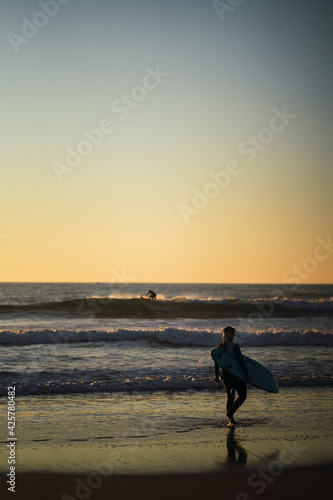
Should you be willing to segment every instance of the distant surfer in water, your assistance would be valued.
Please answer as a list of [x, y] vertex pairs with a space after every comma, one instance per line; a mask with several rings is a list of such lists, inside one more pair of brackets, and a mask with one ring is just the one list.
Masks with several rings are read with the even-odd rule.
[[[228, 372], [228, 371], [222, 368], [222, 377], [227, 396], [227, 416], [229, 419], [229, 426], [235, 425], [235, 421], [233, 415], [244, 402], [246, 400], [247, 394], [246, 382]], [[223, 329], [222, 339], [222, 343], [217, 347], [226, 350], [228, 349], [233, 356], [234, 354], [247, 376], [247, 381], [249, 380], [249, 376], [247, 368], [240, 349], [239, 345], [233, 342], [236, 332], [234, 328], [230, 326], [228, 326]], [[215, 362], [215, 383], [218, 387], [220, 383], [220, 378], [219, 365]], [[238, 394], [238, 397], [235, 401], [235, 390]]]
[[147, 294], [146, 294], [149, 298], [151, 300], [156, 300], [156, 293], [150, 289], [149, 290]]

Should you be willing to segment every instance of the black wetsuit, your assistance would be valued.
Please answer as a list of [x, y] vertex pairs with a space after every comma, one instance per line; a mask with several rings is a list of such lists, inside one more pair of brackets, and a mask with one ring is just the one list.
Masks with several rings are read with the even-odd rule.
[[[226, 370], [222, 368], [222, 377], [223, 381], [227, 394], [227, 413], [229, 417], [232, 417], [235, 412], [244, 402], [246, 400], [247, 394], [246, 382], [239, 378], [233, 375]], [[233, 342], [233, 353], [236, 357], [240, 365], [246, 374], [248, 376], [248, 371], [240, 349], [239, 345]], [[222, 343], [217, 347], [226, 350], [227, 346]], [[235, 390], [237, 391], [238, 397], [235, 402]], [[215, 371], [219, 370], [216, 368], [217, 364], [215, 364]]]

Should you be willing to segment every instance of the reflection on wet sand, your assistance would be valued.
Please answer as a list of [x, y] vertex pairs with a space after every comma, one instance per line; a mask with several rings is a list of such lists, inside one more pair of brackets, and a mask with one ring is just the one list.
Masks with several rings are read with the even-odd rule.
[[227, 464], [236, 464], [238, 463], [243, 465], [247, 463], [247, 452], [239, 443], [235, 435], [235, 428], [233, 427], [228, 428], [227, 441]]

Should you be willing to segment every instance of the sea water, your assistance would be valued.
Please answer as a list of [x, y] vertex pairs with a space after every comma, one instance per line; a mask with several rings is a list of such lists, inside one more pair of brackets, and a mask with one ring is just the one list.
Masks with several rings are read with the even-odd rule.
[[[209, 352], [220, 342], [223, 326], [232, 325], [237, 329], [236, 339], [243, 353], [265, 365], [275, 376], [281, 389], [277, 396], [249, 387], [249, 398], [238, 413], [244, 428], [240, 432], [245, 440], [255, 440], [276, 428], [276, 439], [282, 442], [288, 428], [292, 435], [315, 439], [308, 424], [320, 415], [329, 415], [332, 383], [333, 311], [333, 285], [221, 285], [185, 284], [140, 284], [2, 283], [0, 287], [0, 385], [2, 409], [5, 409], [8, 386], [15, 386], [17, 402], [17, 427], [20, 437], [22, 470], [38, 470], [50, 460], [49, 471], [60, 466], [66, 455], [67, 471], [70, 463], [68, 443], [86, 445], [98, 455], [102, 447], [117, 446], [126, 449], [126, 465], [119, 469], [124, 472], [154, 471], [158, 465], [172, 471], [178, 461], [184, 462], [183, 451], [191, 446], [193, 460], [186, 459], [190, 471], [196, 470], [202, 462], [203, 443], [209, 434], [212, 443], [224, 426], [225, 400], [223, 389], [218, 392], [214, 384], [214, 365]], [[156, 443], [172, 452], [163, 454], [164, 460], [138, 458], [138, 439], [151, 449], [151, 458], [156, 451]], [[87, 470], [93, 456], [79, 465], [74, 453], [72, 470]], [[42, 444], [52, 446], [57, 458], [43, 455], [40, 451]], [[140, 298], [151, 288], [157, 293], [157, 301], [147, 301]], [[5, 411], [2, 413], [0, 427], [6, 443]], [[287, 411], [284, 424], [277, 426], [276, 418]], [[331, 435], [326, 423], [322, 427], [328, 440]], [[255, 429], [256, 423], [262, 426], [257, 436]], [[293, 406], [298, 409], [291, 421]], [[199, 445], [201, 455], [193, 453]]]

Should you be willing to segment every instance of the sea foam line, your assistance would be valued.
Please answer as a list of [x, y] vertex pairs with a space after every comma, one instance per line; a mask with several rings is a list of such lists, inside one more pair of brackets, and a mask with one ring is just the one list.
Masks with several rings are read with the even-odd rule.
[[[211, 347], [221, 343], [221, 331], [215, 332], [207, 330], [193, 330], [177, 328], [159, 328], [161, 329], [143, 330], [120, 329], [114, 330], [28, 330], [6, 330], [0, 331], [0, 345], [15, 346], [26, 346], [38, 344], [59, 344], [93, 342], [120, 342], [137, 341], [161, 345], [197, 347]], [[241, 346], [258, 347], [281, 346], [333, 346], [333, 334], [329, 332], [323, 332], [310, 330], [304, 331], [295, 330], [293, 331], [284, 331], [249, 333], [241, 331], [237, 333], [237, 341]]]
[[[86, 372], [77, 371], [75, 379], [72, 373], [53, 373], [53, 380], [50, 380], [50, 375], [41, 373], [28, 375], [16, 373], [0, 375], [0, 397], [6, 395], [7, 380], [14, 381], [18, 395], [74, 394], [127, 392], [153, 392], [168, 391], [180, 392], [193, 390], [216, 391], [211, 374], [205, 376], [197, 374], [179, 377], [169, 376], [139, 376], [127, 378], [119, 378], [119, 375], [112, 378], [108, 372], [104, 374], [91, 372], [89, 376]], [[276, 377], [279, 388], [332, 386], [333, 382], [332, 375], [312, 375], [306, 376], [301, 374], [292, 376], [284, 374]], [[249, 389], [253, 391], [253, 386], [249, 385]]]

